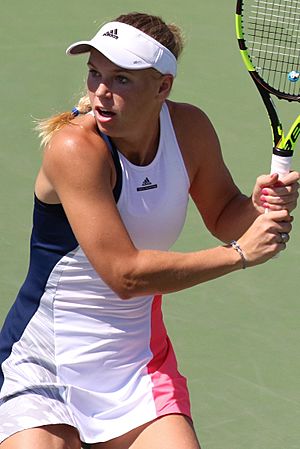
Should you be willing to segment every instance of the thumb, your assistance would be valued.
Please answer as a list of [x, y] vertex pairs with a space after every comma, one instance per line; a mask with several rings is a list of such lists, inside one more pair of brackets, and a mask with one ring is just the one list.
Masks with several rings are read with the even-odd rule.
[[274, 174], [262, 175], [257, 178], [257, 186], [260, 190], [261, 189], [265, 187], [276, 186], [274, 185], [278, 184], [279, 179], [279, 175], [276, 173], [272, 173]]

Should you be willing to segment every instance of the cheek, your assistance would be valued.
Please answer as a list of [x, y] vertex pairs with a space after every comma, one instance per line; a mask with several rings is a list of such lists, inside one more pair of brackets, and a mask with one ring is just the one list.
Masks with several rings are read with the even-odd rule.
[[89, 92], [95, 93], [98, 87], [99, 83], [100, 82], [96, 79], [98, 78], [93, 78], [90, 76], [88, 76], [87, 81], [87, 87]]
[[91, 106], [92, 105], [93, 105], [95, 98], [95, 92], [92, 90], [91, 90], [89, 85], [87, 85], [87, 94], [89, 98]]

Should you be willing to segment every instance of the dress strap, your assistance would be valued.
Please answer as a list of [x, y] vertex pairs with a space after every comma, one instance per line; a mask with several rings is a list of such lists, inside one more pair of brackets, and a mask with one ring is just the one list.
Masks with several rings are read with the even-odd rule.
[[118, 151], [116, 146], [113, 142], [110, 137], [106, 135], [99, 130], [98, 131], [99, 135], [104, 139], [111, 153], [116, 171], [117, 178], [115, 186], [113, 190], [113, 193], [116, 203], [118, 202], [121, 193], [122, 185], [122, 169], [119, 157]]

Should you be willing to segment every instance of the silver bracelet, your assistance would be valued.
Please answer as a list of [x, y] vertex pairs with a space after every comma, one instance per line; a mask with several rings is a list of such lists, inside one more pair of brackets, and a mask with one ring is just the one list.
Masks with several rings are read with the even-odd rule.
[[244, 270], [247, 266], [247, 260], [243, 252], [243, 251], [239, 245], [235, 240], [234, 240], [230, 242], [231, 247], [236, 250], [239, 254], [241, 258], [242, 262], [242, 267]]

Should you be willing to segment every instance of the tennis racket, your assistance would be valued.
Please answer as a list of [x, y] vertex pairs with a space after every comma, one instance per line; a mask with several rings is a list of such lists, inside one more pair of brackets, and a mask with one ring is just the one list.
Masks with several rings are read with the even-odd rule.
[[273, 151], [271, 167], [271, 173], [278, 173], [281, 177], [289, 172], [295, 145], [300, 133], [300, 114], [295, 120], [287, 134], [284, 135], [283, 127], [279, 118], [275, 104], [271, 95], [283, 100], [300, 102], [300, 0], [237, 0], [236, 11], [236, 31], [240, 52], [246, 67], [260, 94], [268, 113], [273, 137]]

